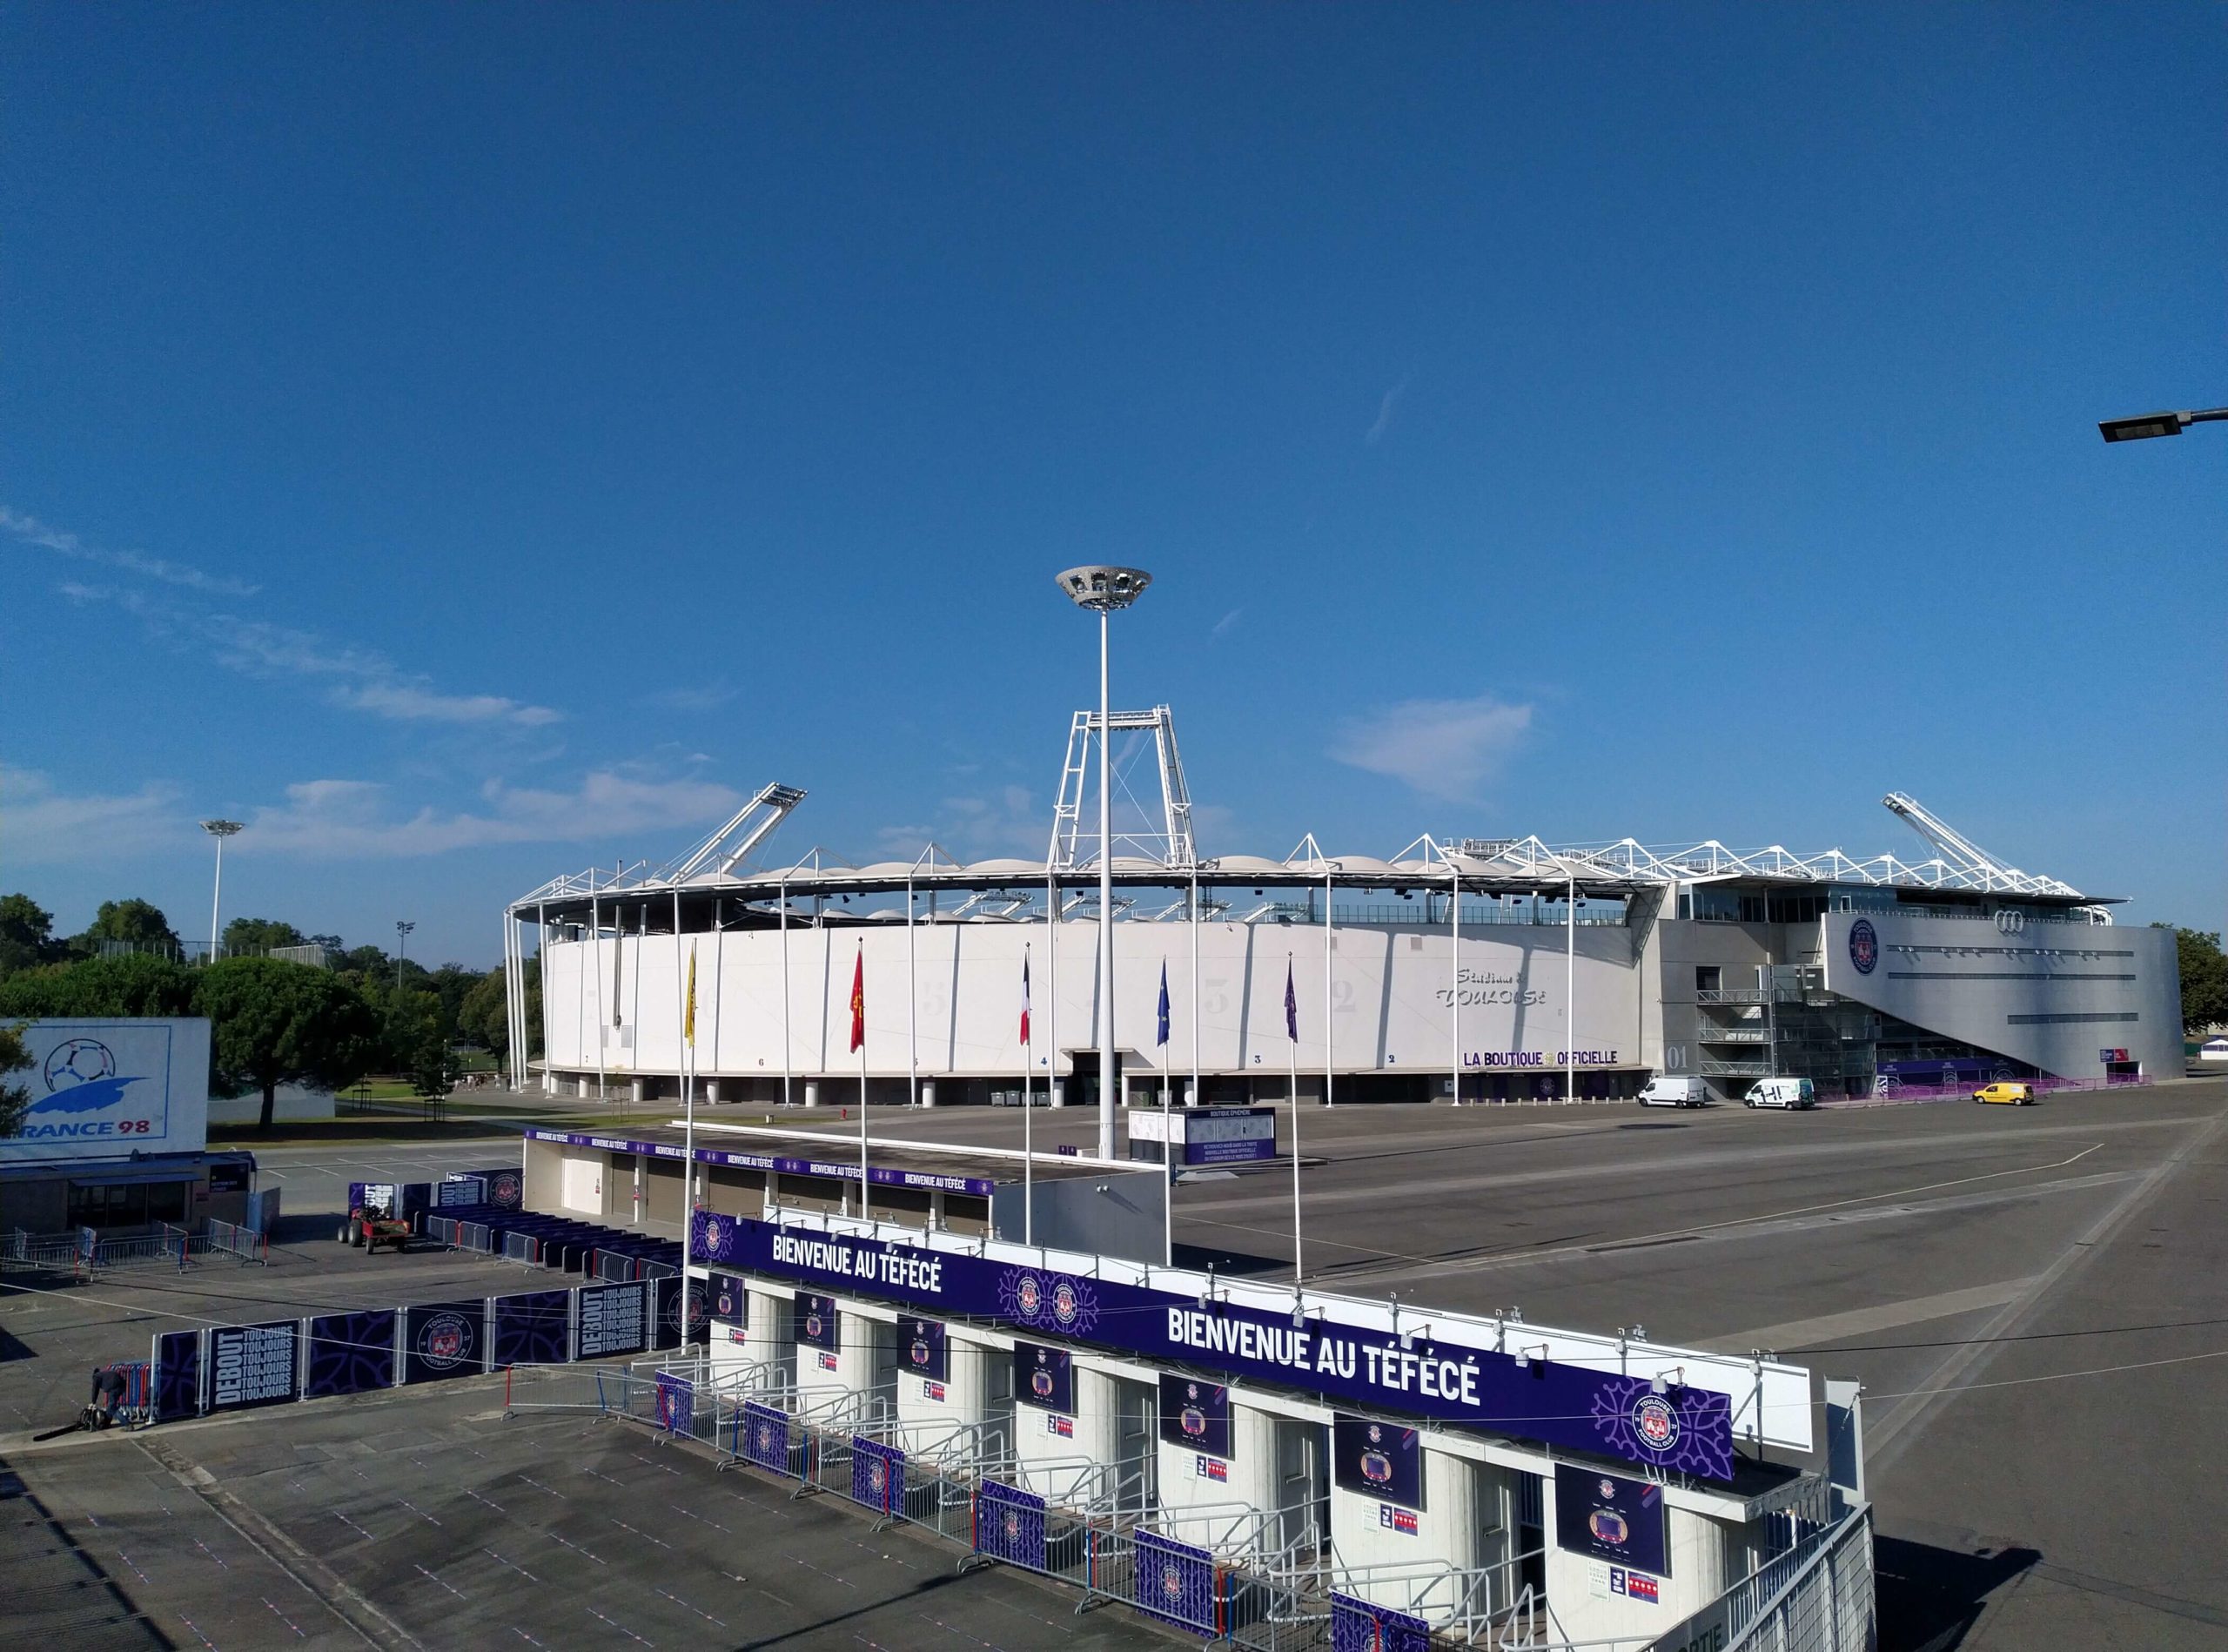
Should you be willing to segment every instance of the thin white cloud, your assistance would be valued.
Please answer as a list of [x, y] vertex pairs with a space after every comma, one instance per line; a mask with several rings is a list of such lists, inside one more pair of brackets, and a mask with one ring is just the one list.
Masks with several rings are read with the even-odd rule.
[[1376, 418], [1364, 435], [1365, 446], [1375, 447], [1390, 428], [1398, 403], [1411, 382], [1405, 377], [1399, 383], [1386, 391], [1382, 397]]
[[179, 789], [167, 782], [150, 781], [134, 794], [70, 796], [57, 790], [45, 772], [0, 766], [0, 858], [11, 864], [51, 864], [108, 859], [188, 842], [196, 824], [181, 806]]
[[77, 603], [108, 603], [134, 615], [152, 635], [207, 648], [217, 664], [252, 675], [288, 675], [339, 680], [331, 696], [335, 703], [392, 720], [537, 727], [562, 720], [562, 712], [498, 695], [459, 695], [440, 693], [423, 677], [403, 673], [390, 659], [374, 650], [332, 644], [311, 632], [153, 599], [145, 591], [64, 581], [56, 588]]
[[1505, 702], [1490, 695], [1465, 700], [1411, 700], [1341, 722], [1334, 730], [1328, 753], [1336, 762], [1400, 780], [1424, 795], [1453, 802], [1474, 802], [1529, 732], [1534, 710], [1530, 705]]
[[483, 789], [485, 809], [445, 812], [426, 805], [412, 811], [396, 809], [386, 784], [359, 780], [324, 779], [287, 787], [285, 803], [251, 812], [240, 844], [260, 850], [331, 860], [419, 857], [492, 845], [574, 842], [681, 828], [725, 817], [742, 806], [742, 795], [721, 784], [692, 780], [654, 780], [602, 769], [584, 776], [578, 788], [568, 790], [513, 788], [492, 782]]
[[648, 708], [686, 712], [698, 712], [714, 709], [735, 699], [742, 691], [723, 677], [701, 685], [680, 685], [641, 695], [637, 703]]
[[1243, 613], [1242, 607], [1227, 611], [1211, 628], [1211, 636], [1219, 638], [1226, 635], [1235, 625]]
[[947, 796], [940, 802], [932, 824], [909, 824], [884, 827], [875, 835], [878, 850], [889, 857], [911, 860], [931, 839], [965, 860], [1004, 857], [1042, 859], [1049, 835], [1049, 820], [1037, 809], [1028, 788], [1009, 784], [986, 795]]
[[0, 527], [23, 542], [69, 558], [96, 563], [212, 594], [241, 597], [252, 595], [260, 588], [246, 582], [131, 550], [112, 550], [88, 544], [75, 534], [53, 527], [0, 504]]
[[335, 692], [335, 702], [394, 720], [474, 723], [501, 721], [525, 726], [537, 726], [560, 721], [562, 715], [553, 709], [494, 695], [448, 695], [411, 684], [377, 681], [357, 688], [343, 687]]

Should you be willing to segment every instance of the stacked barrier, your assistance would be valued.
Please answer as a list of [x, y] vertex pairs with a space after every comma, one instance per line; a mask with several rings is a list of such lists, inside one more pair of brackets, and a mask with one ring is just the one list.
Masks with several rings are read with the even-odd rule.
[[505, 1208], [493, 1203], [426, 1209], [417, 1215], [417, 1232], [450, 1246], [614, 1282], [678, 1277], [681, 1247], [677, 1242], [571, 1218]]

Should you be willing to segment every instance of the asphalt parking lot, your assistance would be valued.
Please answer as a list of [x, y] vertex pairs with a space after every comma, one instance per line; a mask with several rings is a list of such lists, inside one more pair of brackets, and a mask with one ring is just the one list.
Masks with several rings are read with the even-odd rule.
[[[1304, 1191], [1310, 1277], [1334, 1288], [1482, 1313], [1517, 1305], [1529, 1320], [1741, 1352], [1758, 1347], [1864, 1384], [1888, 1648], [2012, 1648], [2070, 1643], [2162, 1648], [2228, 1646], [2228, 1576], [2200, 1509], [2218, 1501], [2228, 1395], [2228, 1299], [2220, 1211], [2228, 1196], [2228, 1083], [2057, 1096], [2030, 1110], [1952, 1103], [1784, 1113], [1648, 1111], [1633, 1106], [1305, 1110]], [[219, 1320], [509, 1286], [518, 1269], [433, 1253], [371, 1260], [312, 1236], [285, 1248], [278, 1266], [0, 1298], [0, 1327], [32, 1357], [0, 1362], [0, 1452], [67, 1539], [101, 1563], [99, 1590], [182, 1644], [297, 1643], [278, 1617], [350, 1645], [386, 1631], [339, 1615], [316, 1630], [289, 1601], [347, 1602], [309, 1571], [292, 1596], [225, 1522], [198, 1469], [422, 1645], [467, 1644], [503, 1622], [551, 1645], [695, 1638], [697, 1644], [1078, 1645], [1166, 1643], [1125, 1614], [1067, 1622], [1064, 1598], [1010, 1575], [935, 1587], [878, 1557], [912, 1551], [838, 1505], [788, 1505], [776, 1488], [717, 1517], [742, 1550], [795, 1568], [761, 1602], [768, 1563], [718, 1576], [725, 1540], [647, 1561], [622, 1584], [564, 1547], [594, 1544], [583, 1500], [661, 1538], [675, 1469], [730, 1497], [741, 1481], [635, 1437], [555, 1419], [500, 1423], [485, 1393], [406, 1394], [299, 1407], [145, 1434], [25, 1448], [28, 1433], [68, 1419], [93, 1358], [136, 1352], [174, 1316]], [[1184, 1259], [1275, 1277], [1291, 1271], [1289, 1184], [1283, 1170], [1182, 1184], [1176, 1232]], [[876, 1117], [877, 1132], [1010, 1145], [1022, 1132], [1016, 1112], [956, 1110]], [[364, 1170], [311, 1149], [265, 1161], [287, 1177], [292, 1219]], [[453, 1508], [372, 1475], [358, 1441], [380, 1458], [466, 1467]], [[259, 1584], [195, 1602], [197, 1541]], [[364, 1151], [372, 1170], [404, 1157], [501, 1163], [482, 1147]], [[1037, 1113], [1038, 1145], [1089, 1141], [1086, 1115]], [[454, 1518], [534, 1582], [460, 1551], [444, 1524]], [[176, 1541], [109, 1545], [99, 1522], [128, 1517]], [[583, 1496], [530, 1465], [551, 1458], [582, 1464]], [[519, 1497], [522, 1474], [568, 1494], [541, 1505]], [[550, 1604], [581, 1591], [611, 1624]], [[374, 1535], [349, 1544], [334, 1508]]]

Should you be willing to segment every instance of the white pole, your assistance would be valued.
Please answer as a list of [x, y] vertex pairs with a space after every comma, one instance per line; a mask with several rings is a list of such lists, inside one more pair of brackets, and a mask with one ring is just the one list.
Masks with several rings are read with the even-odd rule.
[[596, 1011], [594, 1021], [597, 1040], [598, 1099], [604, 1100], [607, 1092], [606, 1052], [607, 1040], [603, 1018], [604, 1004], [601, 996], [600, 897], [591, 897], [591, 937], [596, 997]]
[[1459, 954], [1460, 944], [1460, 874], [1450, 863], [1452, 889], [1450, 911], [1451, 940], [1450, 950], [1450, 983], [1453, 1080], [1454, 1105], [1461, 1106], [1460, 1084], [1462, 1064], [1460, 1005], [1460, 999]]
[[1200, 966], [1199, 897], [1197, 869], [1194, 864], [1191, 876], [1191, 1069], [1188, 1106], [1196, 1106], [1201, 1104], [1200, 1042], [1199, 1013]]
[[[687, 1336], [687, 1297], [690, 1286], [687, 1273], [692, 1259], [694, 1216], [696, 1207], [695, 1185], [699, 1172], [694, 1155], [695, 1041], [688, 1000], [694, 982], [683, 981], [677, 997], [681, 1005], [683, 1041], [681, 1074], [684, 1105], [684, 1169], [682, 1299], [681, 1312], [684, 1343]], [[675, 890], [676, 958], [680, 953], [679, 890]]]
[[1325, 879], [1325, 976], [1324, 979], [1325, 1088], [1324, 1105], [1328, 1107], [1333, 1105], [1334, 1084], [1332, 1054], [1333, 984], [1332, 979], [1334, 939], [1332, 914], [1332, 876], [1326, 863]]
[[909, 871], [907, 888], [908, 904], [906, 920], [909, 1002], [909, 1106], [918, 1107], [917, 1053], [917, 987], [914, 914], [915, 897], [912, 874]]
[[1574, 876], [1573, 873], [1569, 876], [1567, 903], [1567, 930], [1566, 1055], [1567, 1103], [1574, 1103], [1575, 1063], [1575, 1020], [1574, 972], [1576, 892]]
[[1111, 823], [1111, 699], [1108, 657], [1109, 610], [1101, 608], [1100, 666], [1100, 970], [1097, 1030], [1099, 1078], [1098, 1157], [1113, 1158], [1116, 1067], [1114, 1005], [1114, 962]]
[[1065, 1098], [1056, 1064], [1058, 1058], [1057, 1019], [1059, 998], [1057, 981], [1057, 944], [1060, 917], [1057, 879], [1048, 863], [1047, 887], [1048, 897], [1048, 1107], [1063, 1106]]
[[[544, 1068], [543, 1086], [545, 1093], [554, 1093], [554, 1080], [551, 1067], [549, 1032], [550, 997], [548, 980], [540, 982], [543, 988], [541, 1019], [544, 1039]], [[537, 906], [537, 961], [546, 975], [547, 964], [547, 925], [546, 902]], [[530, 1071], [530, 1061], [521, 1072]]]
[[[1023, 1098], [1024, 1114], [1024, 1245], [1033, 1243], [1033, 1125], [1030, 1081], [1034, 1064], [1033, 1051], [1034, 1018], [1032, 1004], [1029, 1022], [1029, 1037], [1025, 1043], [1024, 1085]], [[1028, 975], [1029, 945], [1024, 941], [1024, 979]], [[1050, 1091], [1050, 1080], [1048, 1077], [1048, 1099]]]
[[[677, 885], [673, 893], [674, 937], [675, 942], [676, 1029], [681, 1035], [676, 1048], [676, 1084], [682, 1089], [685, 1109], [688, 1098], [687, 1064], [686, 1059], [690, 1042], [686, 1020], [686, 997], [685, 966], [682, 956], [681, 892]], [[685, 1194], [693, 1183], [685, 1180]], [[684, 1198], [684, 1215], [690, 1205]], [[693, 1164], [688, 1174], [693, 1178]]]
[[[1295, 1285], [1299, 1284], [1303, 1277], [1299, 1160], [1300, 1157], [1299, 1114], [1297, 1103], [1297, 1038], [1288, 1038], [1288, 1093], [1291, 1113]], [[1288, 952], [1288, 981], [1290, 977], [1291, 956]]]
[[219, 917], [221, 897], [221, 880], [224, 835], [216, 835], [215, 882], [212, 895], [211, 937], [208, 961], [217, 962], [219, 933]]
[[868, 1150], [867, 1105], [867, 1059], [865, 1038], [862, 1036], [859, 1047], [860, 1120], [860, 1161], [862, 1175], [860, 1216], [862, 1221], [869, 1220], [869, 1181]]
[[785, 1107], [791, 1104], [792, 1058], [791, 1053], [790, 967], [789, 941], [789, 901], [788, 892], [788, 880], [785, 875], [780, 885], [780, 949], [782, 967], [782, 1103]]

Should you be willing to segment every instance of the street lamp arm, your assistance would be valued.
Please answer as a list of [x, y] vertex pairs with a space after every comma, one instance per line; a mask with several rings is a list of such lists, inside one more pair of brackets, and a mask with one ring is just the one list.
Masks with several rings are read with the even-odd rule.
[[2101, 421], [2098, 427], [2103, 439], [2108, 443], [2181, 434], [2191, 423], [2228, 421], [2228, 407], [2209, 409], [2157, 412], [2129, 418]]

